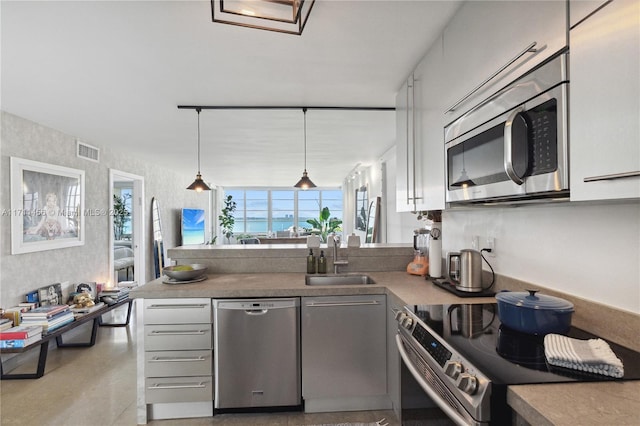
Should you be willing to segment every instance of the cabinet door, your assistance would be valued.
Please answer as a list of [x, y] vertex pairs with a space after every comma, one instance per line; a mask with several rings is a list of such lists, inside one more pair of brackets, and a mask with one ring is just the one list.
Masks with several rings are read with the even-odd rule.
[[438, 210], [444, 208], [444, 146], [443, 121], [441, 98], [444, 86], [442, 72], [442, 45], [439, 39], [421, 61], [405, 84], [397, 94], [396, 110], [397, 118], [397, 141], [396, 156], [397, 160], [396, 179], [396, 199], [398, 212], [411, 212], [421, 210]]
[[[449, 90], [446, 98], [450, 108], [495, 73], [514, 59], [520, 57], [492, 79], [465, 102], [456, 107], [447, 119], [447, 123], [452, 121], [480, 100], [504, 86], [535, 66], [567, 46], [567, 3], [563, 1], [470, 1], [464, 3], [444, 31], [444, 57]], [[526, 48], [535, 43], [536, 52], [528, 52]]]
[[615, 0], [575, 27], [570, 34], [570, 167], [571, 201], [640, 198], [640, 79], [639, 53], [640, 49], [640, 3], [636, 0]]
[[211, 312], [211, 299], [205, 298], [184, 298], [180, 299], [144, 299], [144, 324], [182, 324], [205, 323], [211, 323], [212, 319]]
[[413, 141], [415, 136], [413, 103], [414, 101], [414, 87], [413, 74], [411, 74], [399, 91], [396, 96], [396, 211], [401, 212], [409, 212], [415, 210], [412, 198], [413, 168]]
[[325, 398], [337, 399], [341, 398], [386, 395], [387, 391], [386, 374], [386, 300], [384, 295], [365, 295], [361, 296], [309, 297], [303, 298], [302, 314], [302, 390], [304, 399]]
[[416, 147], [415, 152], [418, 159], [415, 172], [416, 190], [414, 210], [442, 210], [445, 206], [444, 145], [444, 122], [442, 97], [446, 90], [443, 73], [442, 42], [439, 38], [432, 46], [414, 72], [414, 79], [416, 122]]

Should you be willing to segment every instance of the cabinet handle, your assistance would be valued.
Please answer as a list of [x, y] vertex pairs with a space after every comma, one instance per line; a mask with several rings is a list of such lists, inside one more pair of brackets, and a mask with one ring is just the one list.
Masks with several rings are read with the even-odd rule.
[[479, 90], [507, 68], [527, 53], [534, 53], [539, 50], [534, 48], [536, 46], [537, 42], [534, 41], [518, 54], [490, 76], [473, 89], [466, 95], [457, 102], [451, 107], [447, 111], [447, 113], [455, 111], [457, 107], [465, 101], [472, 96]]
[[146, 308], [148, 309], [201, 309], [206, 307], [210, 305], [204, 304], [163, 304], [159, 305], [151, 305]]
[[188, 362], [201, 361], [205, 361], [205, 358], [202, 356], [200, 356], [195, 358], [177, 357], [153, 357], [153, 358], [148, 361], [150, 362]]
[[612, 174], [596, 176], [587, 177], [582, 180], [586, 183], [597, 181], [611, 180], [627, 178], [640, 176], [640, 171], [634, 171], [632, 172], [628, 172]]
[[309, 302], [305, 305], [308, 307], [329, 307], [352, 306], [375, 305], [381, 304], [378, 301], [372, 300], [368, 301], [344, 302]]
[[415, 93], [413, 89], [414, 85], [413, 73], [410, 78], [410, 83], [407, 84], [407, 112], [406, 125], [407, 137], [405, 142], [407, 154], [406, 159], [406, 188], [407, 200], [406, 205], [410, 204], [410, 179], [409, 175], [410, 171], [409, 166], [409, 152], [410, 142], [413, 138], [412, 130], [409, 124], [409, 108], [411, 109], [412, 115], [414, 110], [414, 100], [413, 98]]
[[198, 388], [206, 388], [205, 382], [196, 382], [198, 383], [192, 382], [194, 383], [171, 384], [167, 384], [157, 383], [152, 385], [147, 388], [151, 390], [158, 389], [175, 389]]
[[168, 331], [162, 330], [152, 330], [149, 335], [203, 335], [209, 330], [188, 330], [180, 331], [166, 330]]

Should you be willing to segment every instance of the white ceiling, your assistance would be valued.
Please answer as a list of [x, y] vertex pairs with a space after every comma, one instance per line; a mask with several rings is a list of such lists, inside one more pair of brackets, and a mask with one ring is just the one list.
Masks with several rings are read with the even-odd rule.
[[[210, 1], [1, 1], [1, 109], [75, 136], [87, 143], [147, 160], [196, 177], [197, 115], [193, 110], [178, 109], [177, 105], [394, 107], [396, 91], [459, 6], [459, 1], [317, 0], [302, 37], [211, 22]], [[300, 178], [303, 167], [303, 114], [301, 110], [203, 110], [201, 114], [201, 168], [204, 179], [221, 186], [291, 186]], [[307, 168], [311, 179], [319, 186], [339, 186], [355, 164], [372, 165], [395, 141], [395, 113], [312, 109], [307, 112]]]

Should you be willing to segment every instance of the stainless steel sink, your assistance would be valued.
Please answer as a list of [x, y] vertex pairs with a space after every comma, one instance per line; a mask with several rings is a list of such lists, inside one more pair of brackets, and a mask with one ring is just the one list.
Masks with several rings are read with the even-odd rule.
[[305, 275], [305, 285], [324, 285], [329, 286], [334, 285], [362, 285], [375, 284], [375, 281], [370, 276], [362, 274], [332, 274], [328, 275]]

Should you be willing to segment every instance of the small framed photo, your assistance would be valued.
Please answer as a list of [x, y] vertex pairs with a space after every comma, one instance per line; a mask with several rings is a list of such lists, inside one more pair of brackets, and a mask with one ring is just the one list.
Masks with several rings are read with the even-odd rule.
[[76, 289], [76, 293], [85, 292], [89, 294], [92, 298], [94, 300], [98, 299], [97, 298], [97, 283], [95, 282], [87, 282], [78, 284]]
[[15, 157], [10, 158], [11, 179], [11, 254], [17, 254], [84, 245], [84, 192], [85, 172], [81, 170], [38, 162]]
[[38, 290], [38, 295], [41, 307], [42, 306], [57, 305], [64, 304], [62, 297], [62, 289], [60, 283], [56, 283], [43, 287]]

